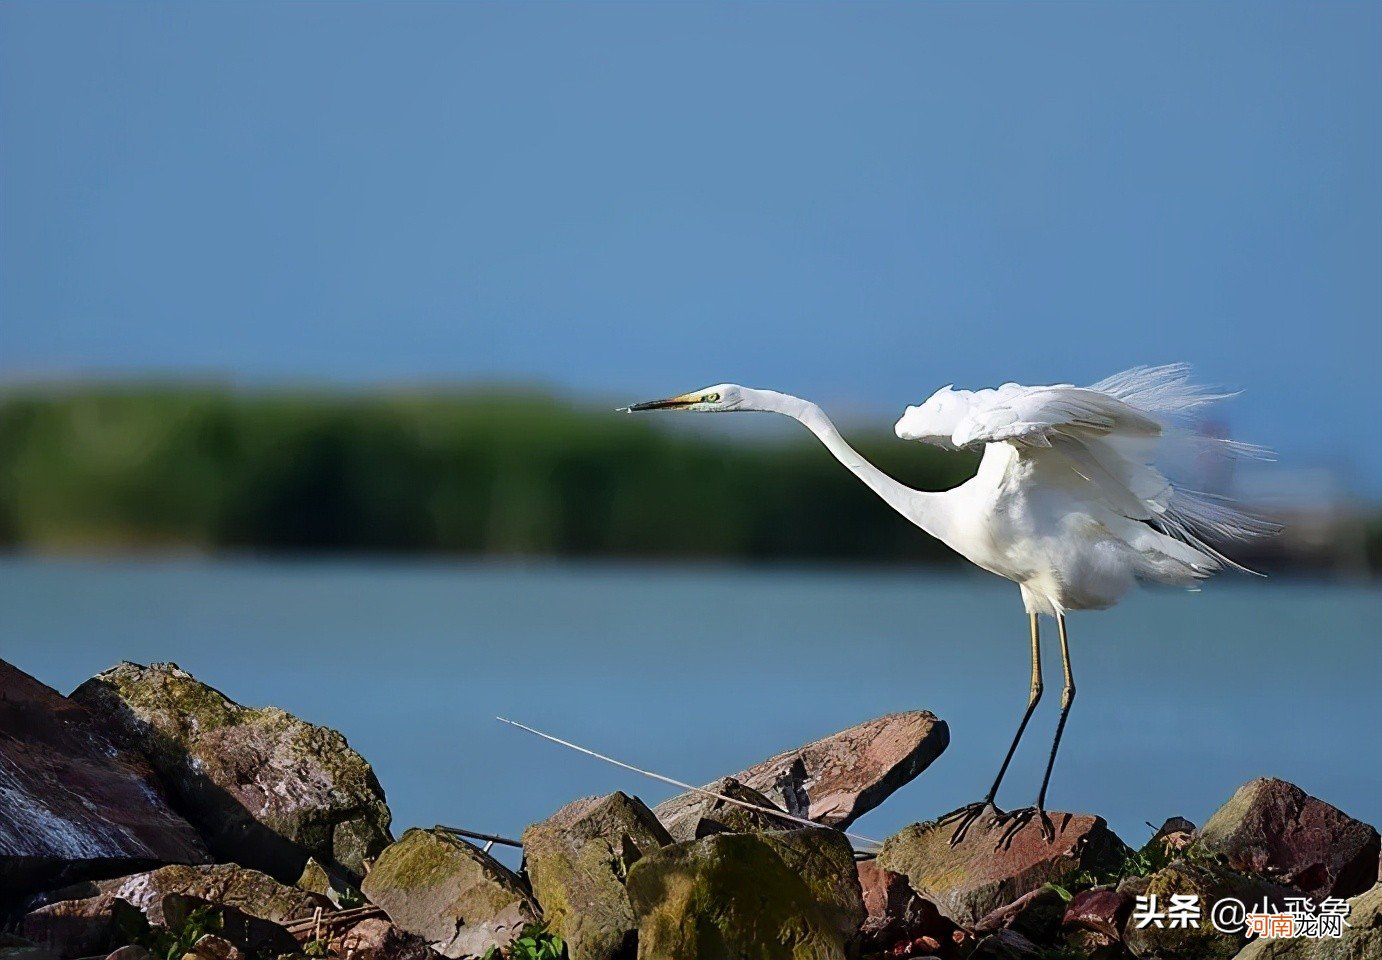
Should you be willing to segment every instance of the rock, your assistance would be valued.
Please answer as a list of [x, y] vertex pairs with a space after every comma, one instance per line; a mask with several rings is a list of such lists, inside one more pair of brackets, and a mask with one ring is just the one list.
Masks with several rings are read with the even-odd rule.
[[309, 858], [302, 873], [294, 884], [297, 888], [326, 897], [335, 906], [341, 908], [343, 895], [353, 895], [354, 900], [348, 902], [358, 902], [359, 898], [358, 890], [339, 876], [333, 877], [313, 858]]
[[420, 937], [407, 933], [385, 920], [378, 918], [371, 918], [359, 922], [337, 940], [337, 953], [352, 960], [433, 960], [437, 956]]
[[1162, 825], [1144, 845], [1139, 852], [1145, 853], [1150, 852], [1156, 857], [1166, 860], [1172, 859], [1187, 849], [1194, 841], [1197, 835], [1197, 829], [1192, 821], [1177, 816], [1166, 819]]
[[972, 928], [973, 935], [980, 936], [1006, 929], [1014, 930], [1029, 940], [1039, 943], [1050, 942], [1058, 936], [1066, 905], [1065, 901], [1059, 893], [1051, 887], [1043, 886], [1024, 894], [1012, 903], [990, 912], [975, 923]]
[[136, 945], [127, 945], [119, 948], [110, 953], [105, 960], [153, 960], [152, 956], [146, 948]]
[[605, 797], [590, 797], [568, 804], [547, 820], [529, 827], [522, 835], [526, 872], [548, 928], [566, 942], [571, 960], [597, 960], [632, 955], [636, 922], [624, 883], [628, 870], [643, 856], [672, 842], [672, 838], [642, 801], [618, 791]]
[[315, 858], [309, 858], [294, 886], [300, 889], [327, 897], [335, 904], [336, 900], [330, 876]]
[[[921, 773], [949, 744], [948, 726], [928, 711], [913, 711], [880, 717], [764, 761], [732, 777], [735, 781], [770, 798], [775, 805], [796, 816], [804, 817], [842, 829]], [[698, 795], [681, 794], [653, 808], [664, 824], [680, 817], [682, 809]]]
[[62, 957], [80, 957], [102, 954], [112, 946], [114, 897], [92, 888], [72, 891], [72, 898], [60, 900], [32, 910], [21, 919], [20, 928], [27, 938]]
[[935, 905], [917, 895], [911, 888], [905, 876], [883, 869], [873, 859], [859, 861], [856, 866], [866, 917], [860, 929], [862, 950], [866, 953], [881, 952], [899, 944], [914, 946], [924, 938], [929, 938], [935, 949], [949, 941], [956, 925], [940, 915]]
[[974, 823], [960, 844], [950, 845], [954, 824], [930, 822], [913, 824], [887, 840], [878, 857], [879, 866], [906, 875], [913, 889], [936, 905], [942, 914], [961, 926], [971, 926], [985, 915], [1048, 883], [1057, 881], [1075, 870], [1108, 870], [1120, 864], [1130, 851], [1100, 817], [1062, 813], [1049, 813], [1057, 836], [1050, 844], [1033, 822], [1017, 832], [1008, 844], [1001, 843], [1004, 826], [989, 824], [987, 816]]
[[[665, 802], [656, 809], [661, 812], [658, 817], [674, 841], [692, 840], [715, 833], [794, 829], [801, 825], [789, 819], [758, 811], [702, 794], [686, 793]], [[725, 777], [703, 788], [720, 795], [774, 810], [782, 809], [771, 799], [731, 777]]]
[[1028, 938], [1015, 930], [1003, 929], [985, 936], [979, 940], [970, 956], [974, 960], [1038, 960], [1042, 955], [1042, 951]]
[[327, 870], [358, 878], [365, 859], [373, 857], [390, 842], [390, 813], [372, 767], [335, 731], [307, 723], [277, 708], [252, 709], [237, 704], [173, 664], [140, 665], [126, 662], [83, 683], [71, 696], [148, 757], [168, 790], [175, 806], [198, 829], [216, 857], [262, 870], [285, 882], [296, 881], [309, 857], [315, 857]]
[[30, 894], [90, 878], [114, 876], [167, 863], [202, 863], [210, 857], [193, 827], [171, 809], [149, 764], [138, 752], [120, 748], [107, 733], [100, 718], [6, 662], [0, 661], [0, 864], [0, 905], [15, 905]]
[[206, 866], [171, 866], [147, 873], [95, 884], [102, 894], [109, 894], [137, 908], [154, 924], [177, 923], [181, 916], [165, 917], [171, 894], [184, 899], [176, 902], [182, 911], [202, 902], [236, 909], [251, 917], [279, 925], [311, 917], [317, 909], [330, 910], [332, 905], [325, 897], [282, 884], [262, 872], [232, 864]]
[[402, 838], [383, 851], [360, 887], [366, 898], [384, 910], [396, 926], [423, 939], [434, 950], [448, 958], [480, 956], [491, 946], [505, 947], [522, 932], [524, 927], [537, 921], [540, 911], [519, 877], [483, 851], [445, 832], [409, 829]]
[[738, 960], [830, 960], [852, 956], [865, 915], [851, 849], [843, 834], [827, 828], [803, 828], [795, 830], [744, 834], [720, 834], [664, 847], [644, 856], [630, 870], [626, 885], [638, 922], [638, 957], [642, 960], [687, 957], [732, 957]]
[[1099, 935], [1103, 941], [1103, 945], [1111, 945], [1121, 940], [1122, 930], [1133, 905], [1133, 897], [1112, 888], [1101, 887], [1082, 891], [1075, 894], [1065, 909], [1061, 923], [1068, 930], [1083, 930]]
[[1234, 869], [1261, 874], [1293, 887], [1314, 898], [1355, 896], [1378, 882], [1379, 832], [1285, 781], [1265, 778], [1248, 782], [1205, 824], [1198, 841], [1203, 850], [1223, 857]]
[[183, 960], [244, 960], [245, 955], [237, 945], [230, 940], [215, 934], [206, 934], [197, 939], [188, 953], [184, 954]]
[[1350, 900], [1346, 926], [1341, 938], [1254, 939], [1238, 954], [1236, 960], [1372, 960], [1382, 956], [1382, 884], [1378, 884], [1366, 892]]
[[81, 884], [52, 895], [63, 898], [29, 912], [20, 923], [25, 935], [64, 956], [85, 956], [106, 951], [128, 921], [128, 915], [122, 919], [121, 908], [136, 915], [141, 929], [150, 924], [179, 929], [193, 909], [213, 903], [222, 916], [225, 937], [258, 953], [262, 947], [292, 948], [293, 944], [281, 924], [312, 916], [316, 908], [331, 909], [325, 898], [279, 884], [267, 875], [234, 865], [185, 866], [175, 865], [127, 877]]
[[0, 960], [60, 960], [57, 954], [24, 938], [2, 932], [0, 932]]
[[1136, 906], [1123, 928], [1123, 943], [1140, 960], [1227, 960], [1235, 956], [1245, 941], [1244, 935], [1220, 932], [1211, 921], [1211, 909], [1220, 899], [1233, 898], [1252, 907], [1265, 901], [1280, 906], [1292, 892], [1262, 879], [1238, 873], [1218, 864], [1178, 860], [1148, 876], [1127, 879], [1118, 885], [1118, 891], [1133, 900], [1140, 896], [1156, 896], [1156, 910], [1165, 914], [1175, 895], [1193, 896], [1201, 909], [1199, 926], [1175, 925], [1169, 918], [1159, 927], [1155, 921], [1141, 928]]

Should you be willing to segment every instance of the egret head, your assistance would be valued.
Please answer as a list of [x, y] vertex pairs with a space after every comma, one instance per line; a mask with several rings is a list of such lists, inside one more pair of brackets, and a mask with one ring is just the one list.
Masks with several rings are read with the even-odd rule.
[[731, 412], [755, 409], [746, 402], [748, 390], [736, 384], [718, 384], [665, 399], [648, 401], [621, 408], [622, 412], [637, 412], [653, 410], [675, 410], [693, 412]]

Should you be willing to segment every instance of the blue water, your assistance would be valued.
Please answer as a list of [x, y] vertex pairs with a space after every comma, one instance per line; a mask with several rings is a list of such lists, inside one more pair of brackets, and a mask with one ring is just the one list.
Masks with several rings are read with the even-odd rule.
[[[572, 797], [622, 788], [654, 804], [675, 791], [500, 725], [500, 713], [681, 779], [699, 783], [874, 715], [910, 708], [929, 708], [951, 724], [952, 746], [931, 768], [858, 824], [857, 831], [877, 838], [978, 797], [990, 781], [1025, 702], [1028, 674], [1026, 625], [1016, 587], [984, 574], [540, 563], [159, 561], [83, 562], [0, 558], [0, 655], [63, 692], [118, 660], [173, 660], [243, 704], [277, 704], [311, 721], [338, 728], [374, 765], [391, 801], [396, 827], [444, 823], [513, 836]], [[1142, 591], [1111, 612], [1074, 615], [1069, 625], [1078, 692], [1050, 796], [1052, 808], [1099, 812], [1131, 843], [1147, 837], [1145, 822], [1181, 814], [1201, 823], [1240, 783], [1260, 775], [1280, 776], [1374, 824], [1382, 823], [1382, 784], [1375, 747], [1382, 673], [1382, 591], [1367, 587], [1244, 578], [1212, 583], [1202, 592]], [[1033, 798], [1058, 707], [1059, 662], [1053, 626], [1046, 647], [1047, 691], [1000, 801], [1025, 804]]]

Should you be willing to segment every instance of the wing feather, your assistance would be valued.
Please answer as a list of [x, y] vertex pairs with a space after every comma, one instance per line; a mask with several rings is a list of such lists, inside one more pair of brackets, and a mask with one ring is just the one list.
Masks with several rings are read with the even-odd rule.
[[[1087, 483], [1109, 509], [1187, 544], [1219, 565], [1239, 566], [1218, 550], [1214, 543], [1271, 535], [1280, 528], [1243, 511], [1227, 499], [1178, 487], [1156, 465], [1174, 444], [1199, 441], [1180, 427], [1208, 404], [1232, 395], [1215, 392], [1190, 382], [1188, 365], [1176, 364], [1157, 367], [1139, 367], [1114, 375], [1090, 387], [1004, 385], [996, 389], [968, 391], [943, 388], [921, 405], [909, 407], [896, 426], [898, 436], [955, 448], [1005, 442], [1030, 452], [1051, 451]], [[1222, 441], [1219, 447], [1226, 455], [1261, 456], [1267, 451], [1233, 441]]]

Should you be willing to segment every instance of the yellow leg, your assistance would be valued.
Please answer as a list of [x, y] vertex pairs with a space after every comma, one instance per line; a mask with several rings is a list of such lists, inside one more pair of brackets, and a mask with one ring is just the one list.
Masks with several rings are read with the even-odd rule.
[[1058, 616], [1058, 623], [1064, 678], [1064, 685], [1061, 701], [1061, 711], [1047, 766], [1037, 801], [1037, 810], [1043, 810], [1048, 786], [1070, 707], [1075, 697], [1076, 690], [1071, 669], [1065, 618], [1063, 614]]

